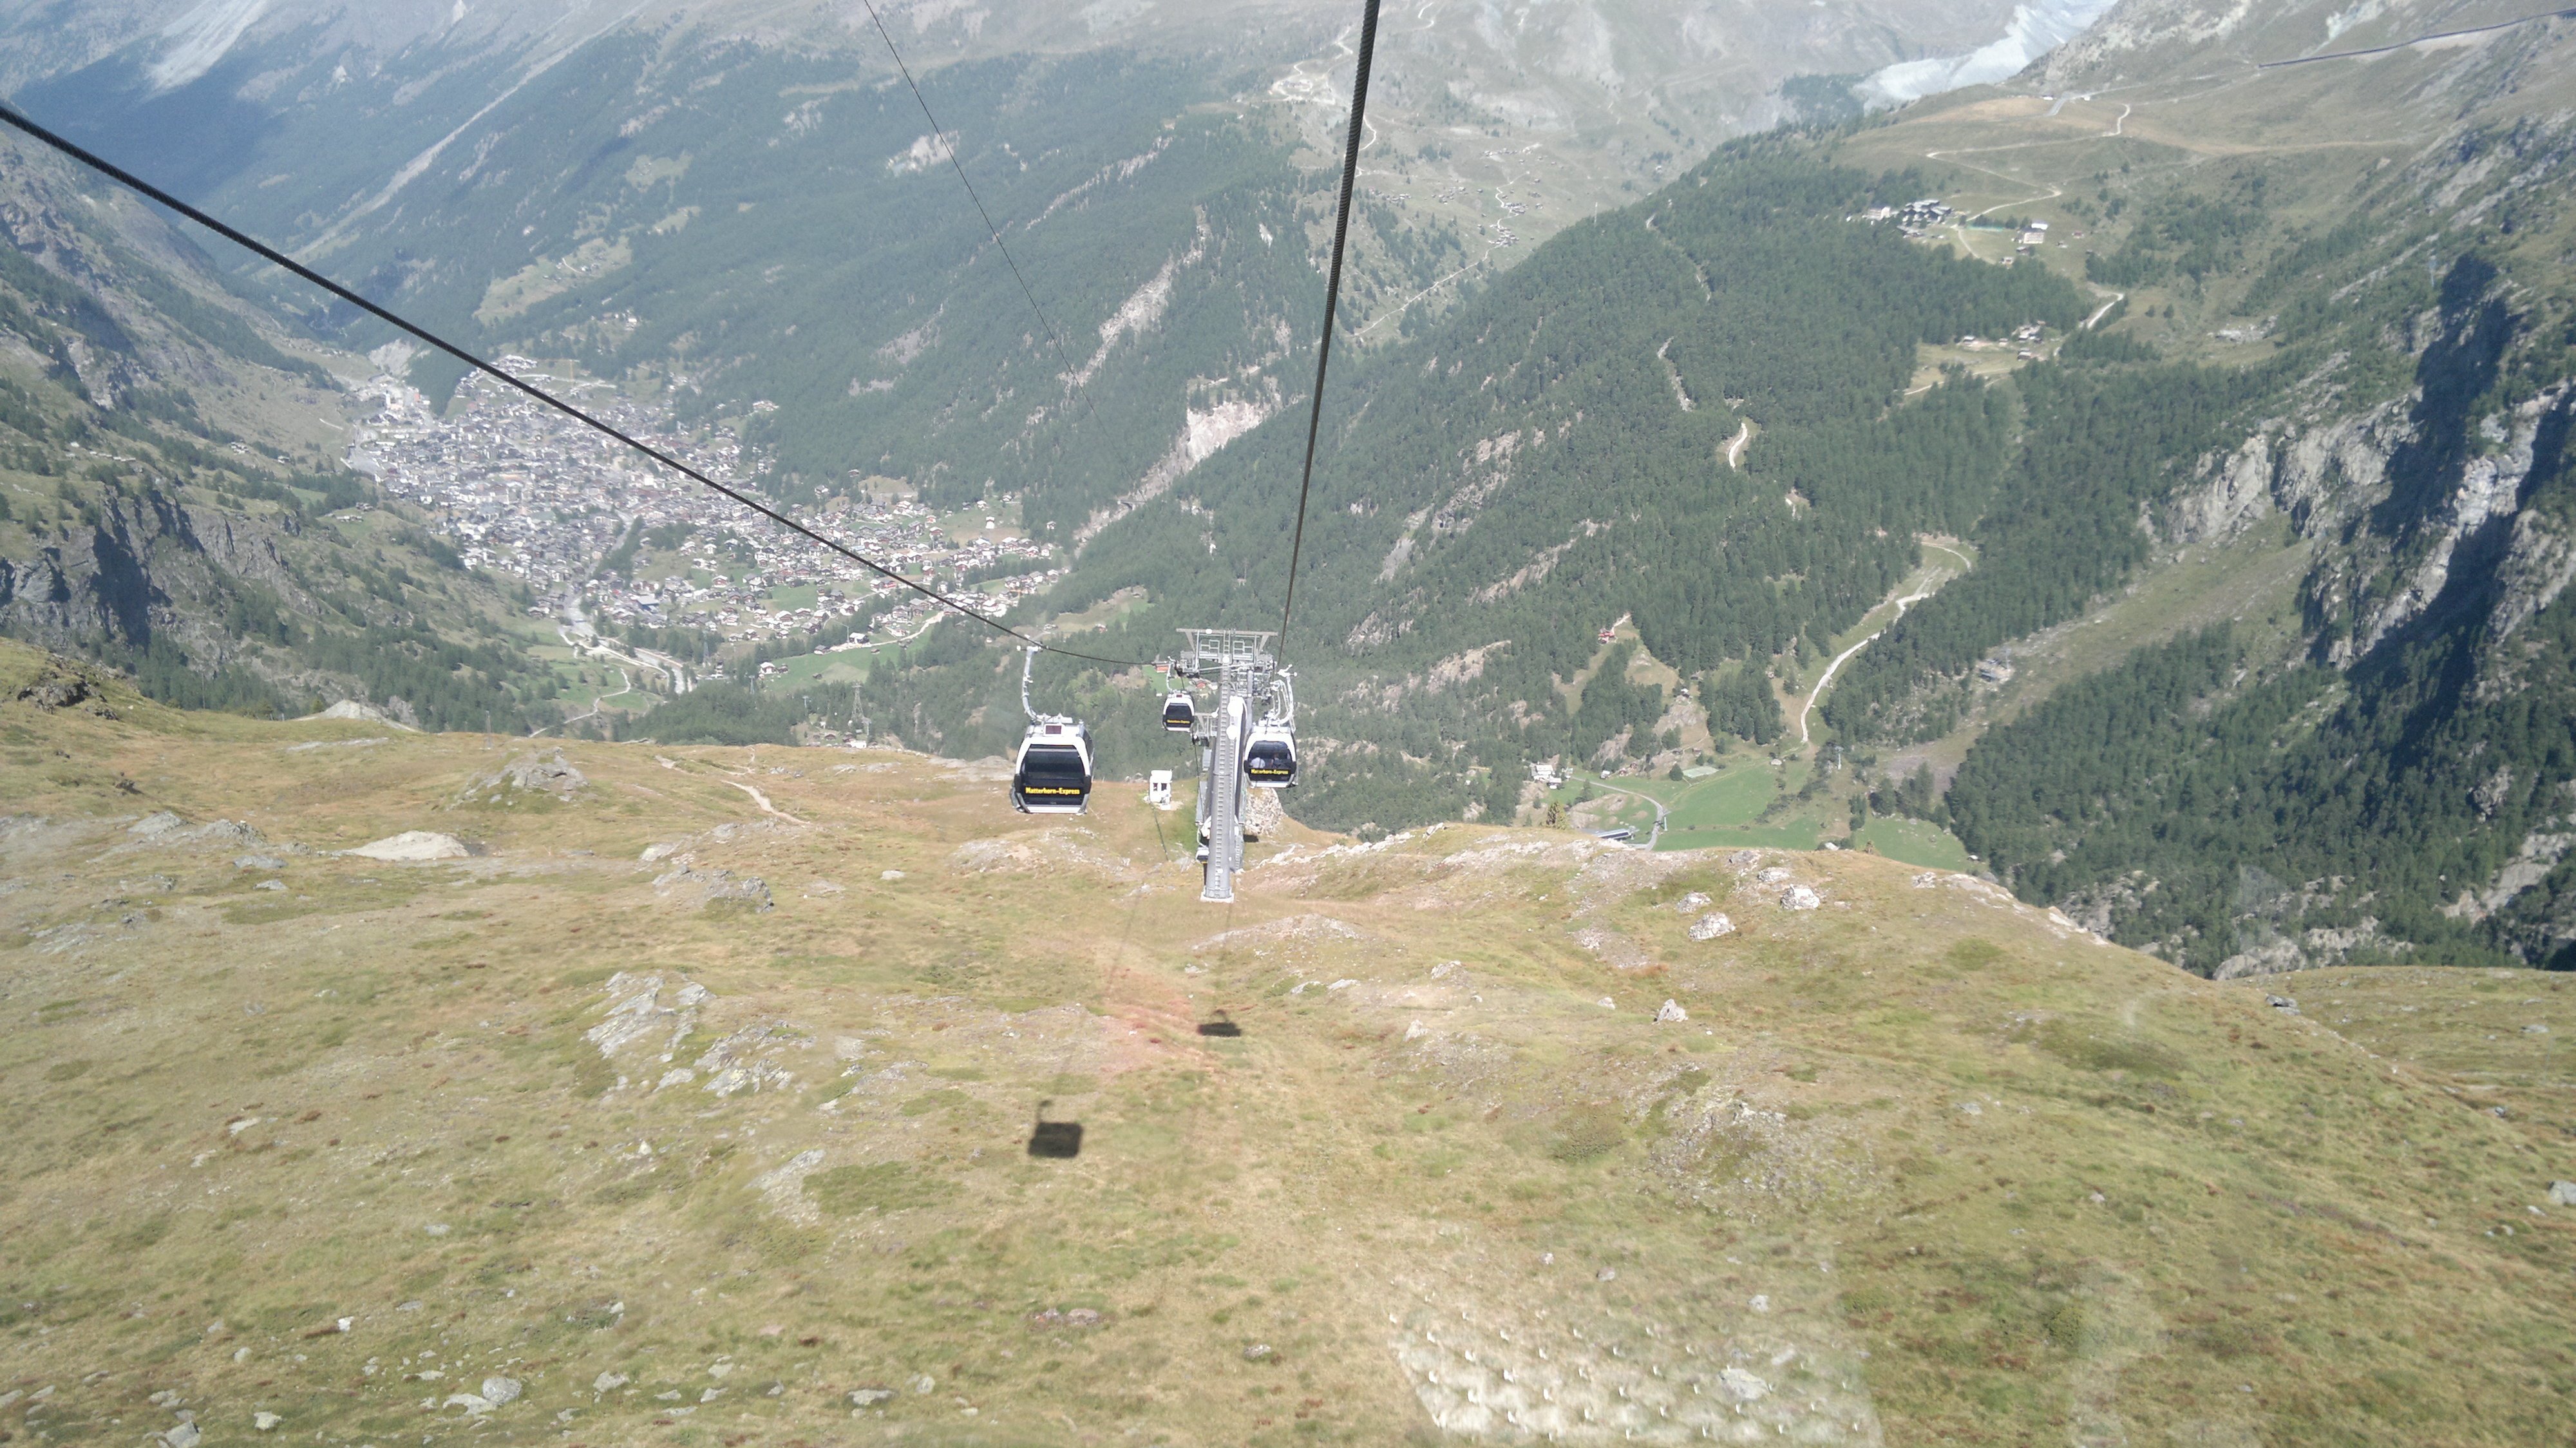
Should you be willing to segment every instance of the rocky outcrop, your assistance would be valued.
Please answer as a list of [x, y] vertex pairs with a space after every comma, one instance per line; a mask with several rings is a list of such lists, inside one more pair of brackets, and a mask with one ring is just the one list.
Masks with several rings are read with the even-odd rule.
[[2273, 494], [2277, 472], [2275, 439], [2267, 432], [2256, 434], [2222, 461], [2203, 469], [2205, 481], [2176, 493], [2163, 510], [2163, 534], [2176, 545], [2225, 542], [2276, 511]]
[[2529, 652], [2514, 640], [2518, 632], [2542, 611], [2550, 607], [2576, 578], [2576, 541], [2568, 519], [2536, 510], [2525, 510], [2514, 518], [2504, 557], [2493, 574], [2494, 602], [2489, 613], [2472, 697], [2483, 704], [2504, 697], [2517, 687]]
[[[2534, 470], [2535, 445], [2545, 433], [2562, 445], [2576, 388], [2562, 383], [2511, 411], [2482, 419], [2479, 436], [2501, 446], [2496, 452], [2472, 457], [2461, 463], [2438, 505], [2393, 541], [2391, 565], [2400, 580], [2392, 593], [2369, 614], [2358, 636], [2337, 640], [2328, 657], [2347, 666], [2420, 617], [2452, 587], [2455, 568], [2474, 557], [2484, 563], [2503, 550], [2517, 523], [2523, 500], [2523, 486]], [[2547, 603], [2534, 603], [2528, 589], [2507, 608], [2507, 601], [2497, 597], [2489, 614], [2488, 645], [2498, 644]], [[2468, 590], [2491, 594], [2503, 580], [2500, 558], [2485, 578], [2468, 580]], [[2550, 552], [2545, 540], [2535, 551]]]

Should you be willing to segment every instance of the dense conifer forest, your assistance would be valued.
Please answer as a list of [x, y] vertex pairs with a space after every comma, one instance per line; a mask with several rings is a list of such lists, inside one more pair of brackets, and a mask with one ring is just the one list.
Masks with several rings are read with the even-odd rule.
[[[1505, 806], [1532, 758], [1588, 754], [1624, 732], [1640, 758], [1664, 701], [1605, 666], [1571, 706], [1556, 690], [1593, 662], [1596, 629], [1626, 614], [1656, 657], [1692, 678], [1822, 640], [1852, 625], [1917, 563], [1919, 532], [1968, 530], [1985, 511], [2006, 456], [2014, 406], [2002, 390], [1960, 374], [1909, 395], [1918, 344], [2039, 324], [2069, 329], [2087, 310], [2078, 288], [2038, 268], [2008, 270], [1928, 252], [1858, 214], [1923, 182], [1833, 168], [1779, 140], [1733, 145], [1651, 201], [1575, 225], [1438, 324], [1337, 374], [1308, 521], [1306, 567], [1287, 655], [1301, 670], [1304, 729], [1328, 742], [1295, 803], [1316, 824], [1391, 827]], [[1148, 597], [1115, 634], [1146, 654], [1167, 648], [1177, 625], [1276, 627], [1304, 419], [1294, 408], [1199, 467], [1166, 499], [1105, 530], [1047, 609], [1070, 612], [1135, 586]], [[917, 718], [920, 744], [968, 754], [1001, 753], [1016, 730], [1016, 670], [962, 640], [924, 651], [890, 681], [896, 719]], [[1748, 738], [1777, 728], [1749, 706], [1739, 711]], [[1726, 452], [1749, 420], [1757, 436], [1731, 467]], [[1103, 728], [1105, 768], [1121, 758], [1116, 726]]]

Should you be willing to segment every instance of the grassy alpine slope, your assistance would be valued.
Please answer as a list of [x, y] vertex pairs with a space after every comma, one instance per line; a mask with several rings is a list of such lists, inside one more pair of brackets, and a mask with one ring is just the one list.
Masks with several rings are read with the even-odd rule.
[[[2533, 1443], [2566, 1435], [2575, 1367], [2557, 1309], [2570, 1251], [2547, 1181], [2567, 1174], [2563, 979], [2481, 972], [2373, 973], [2369, 1049], [2336, 1035], [2318, 998], [2301, 1017], [2093, 939], [1978, 882], [1852, 855], [1637, 853], [1554, 832], [1455, 826], [1363, 850], [1300, 831], [1262, 843], [1238, 908], [1202, 907], [1168, 819], [1112, 791], [1079, 823], [1014, 817], [987, 773], [903, 754], [586, 745], [512, 783], [486, 739], [179, 713], [7, 645], [0, 710], [7, 1165], [0, 1168], [0, 1430], [42, 1441], [130, 1441], [192, 1415], [205, 1440], [425, 1441], [1074, 1443], [1721, 1440]], [[2460, 1031], [2470, 1011], [2542, 1026], [2416, 1062], [2398, 992]], [[459, 835], [482, 853], [409, 865], [337, 853], [412, 828]], [[1023, 1148], [1035, 1110], [1086, 1128], [1078, 1159], [1033, 1160]], [[1738, 928], [1696, 943], [1688, 927], [1718, 911]], [[1194, 1034], [1223, 1009], [1241, 1038]]]

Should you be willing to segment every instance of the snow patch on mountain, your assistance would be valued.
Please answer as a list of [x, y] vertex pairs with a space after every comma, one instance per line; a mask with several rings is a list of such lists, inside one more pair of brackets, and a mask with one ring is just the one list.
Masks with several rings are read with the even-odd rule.
[[270, 0], [204, 0], [166, 25], [160, 34], [171, 42], [161, 58], [145, 69], [155, 91], [173, 90], [194, 81], [210, 71], [268, 9]]
[[2015, 6], [2013, 17], [2002, 36], [1964, 55], [1930, 57], [1887, 65], [1853, 88], [1871, 109], [1897, 105], [1963, 87], [2002, 81], [2082, 33], [2111, 8], [2116, 0], [2035, 0]]

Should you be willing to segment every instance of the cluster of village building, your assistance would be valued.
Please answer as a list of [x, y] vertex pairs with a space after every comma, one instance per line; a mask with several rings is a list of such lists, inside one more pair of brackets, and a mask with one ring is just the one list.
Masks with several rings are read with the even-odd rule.
[[[443, 414], [404, 379], [387, 372], [359, 392], [376, 412], [353, 431], [348, 464], [428, 513], [455, 541], [468, 565], [504, 571], [528, 582], [539, 612], [601, 623], [695, 626], [736, 642], [792, 640], [820, 650], [878, 646], [916, 633], [941, 606], [657, 464], [564, 413], [479, 375], [469, 376]], [[798, 518], [808, 527], [974, 611], [996, 615], [1061, 575], [1047, 565], [1052, 549], [994, 513], [962, 539], [896, 480], [872, 477]], [[611, 384], [553, 377], [529, 358], [508, 356], [498, 364], [719, 481], [751, 491], [766, 464], [724, 426], [683, 433], [660, 408], [625, 397]], [[825, 627], [873, 598], [888, 599], [868, 630], [823, 638]], [[812, 602], [787, 602], [780, 592], [809, 586]]]

